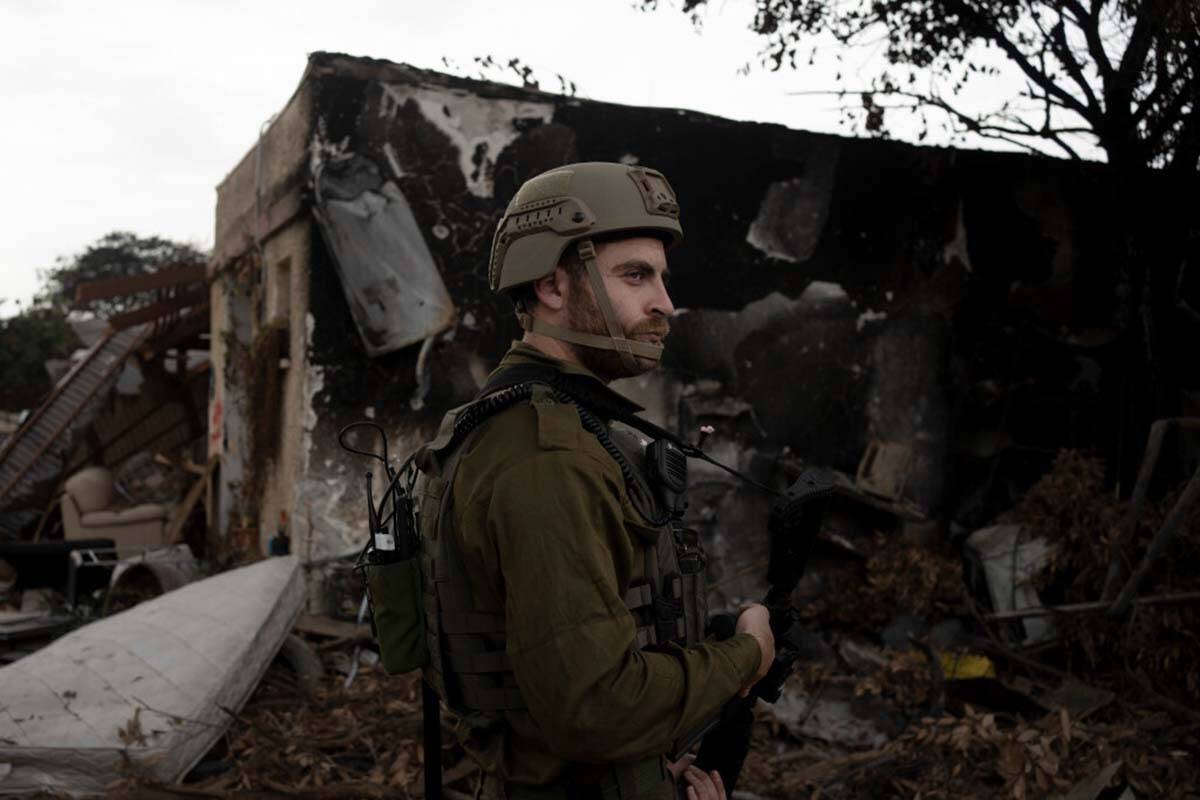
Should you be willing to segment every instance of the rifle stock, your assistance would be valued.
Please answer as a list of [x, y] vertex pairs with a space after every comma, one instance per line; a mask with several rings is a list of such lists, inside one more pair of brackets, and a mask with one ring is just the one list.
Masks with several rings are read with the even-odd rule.
[[[791, 606], [791, 595], [802, 576], [812, 542], [819, 530], [824, 510], [824, 500], [834, 490], [833, 476], [826, 470], [806, 468], [773, 508], [770, 517], [771, 552], [767, 575], [770, 587], [764, 602], [770, 613], [770, 624], [775, 640], [775, 658], [767, 674], [753, 686], [747, 698], [736, 697], [726, 703], [718, 715], [680, 743], [672, 757], [677, 759], [701, 741], [695, 765], [706, 771], [718, 770], [729, 796], [734, 792], [750, 748], [753, 723], [753, 708], [759, 698], [772, 704], [778, 700], [801, 655], [799, 612]], [[731, 615], [722, 615], [728, 619], [714, 618], [709, 628], [721, 639], [733, 634], [736, 622]]]

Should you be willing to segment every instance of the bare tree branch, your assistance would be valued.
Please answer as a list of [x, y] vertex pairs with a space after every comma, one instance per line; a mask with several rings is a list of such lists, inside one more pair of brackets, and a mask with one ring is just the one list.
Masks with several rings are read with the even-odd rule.
[[1078, 0], [1063, 0], [1064, 7], [1071, 10], [1077, 25], [1084, 33], [1088, 46], [1089, 52], [1097, 68], [1103, 83], [1110, 79], [1113, 72], [1113, 68], [1103, 44], [1099, 30], [1099, 9], [1104, 0], [1093, 0], [1091, 11], [1086, 10]]
[[962, 126], [961, 132], [976, 134], [987, 138], [1000, 139], [1034, 153], [1048, 155], [1045, 151], [1030, 142], [1018, 140], [1012, 137], [1024, 137], [1049, 140], [1062, 149], [1067, 156], [1075, 160], [1081, 159], [1079, 153], [1062, 139], [1059, 134], [1092, 133], [1091, 128], [1036, 128], [1015, 116], [1008, 119], [1012, 126], [1007, 126], [987, 121], [987, 117], [979, 118], [956, 108], [939, 95], [919, 93], [896, 89], [891, 91], [869, 90], [841, 90], [788, 92], [793, 96], [811, 96], [815, 95], [838, 96], [852, 95], [859, 96], [891, 96], [914, 100], [915, 106], [889, 106], [885, 107], [913, 110], [923, 105], [940, 109]]
[[1070, 76], [1080, 88], [1084, 95], [1088, 106], [1098, 115], [1103, 115], [1103, 110], [1094, 93], [1092, 87], [1070, 47], [1066, 37], [1065, 26], [1065, 17], [1060, 13], [1059, 22], [1053, 29], [1050, 36], [1050, 40], [1055, 46], [1056, 54]]
[[1026, 54], [1019, 49], [1000, 29], [965, 3], [961, 2], [952, 3], [963, 16], [972, 19], [984, 36], [995, 43], [1026, 76], [1036, 83], [1046, 92], [1053, 95], [1069, 108], [1097, 126], [1100, 121], [1080, 100], [1056, 84], [1045, 73], [1038, 70], [1029, 60]]
[[1119, 92], [1128, 91], [1131, 98], [1134, 84], [1154, 41], [1154, 27], [1159, 22], [1158, 16], [1161, 12], [1161, 3], [1156, 0], [1143, 0], [1125, 52], [1122, 56], [1116, 75], [1113, 88]]

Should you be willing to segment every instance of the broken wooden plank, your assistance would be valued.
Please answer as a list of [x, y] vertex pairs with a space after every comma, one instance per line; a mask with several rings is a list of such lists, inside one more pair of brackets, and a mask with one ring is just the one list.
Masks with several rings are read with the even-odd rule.
[[1111, 546], [1110, 551], [1113, 555], [1102, 592], [1101, 599], [1110, 603], [1115, 600], [1126, 576], [1124, 553], [1125, 547], [1134, 538], [1153, 476], [1159, 460], [1164, 440], [1168, 433], [1176, 431], [1191, 431], [1200, 430], [1200, 418], [1162, 418], [1151, 425], [1145, 450], [1128, 509], [1117, 536]]
[[294, 627], [298, 631], [302, 633], [340, 639], [355, 639], [361, 637], [371, 638], [370, 625], [360, 625], [349, 622], [337, 620], [325, 615], [307, 614], [302, 614]]
[[150, 333], [149, 328], [132, 328], [119, 332], [110, 332], [93, 347], [58, 383], [39, 409], [0, 448], [0, 500], [16, 490], [25, 476], [53, 446], [58, 438], [85, 410], [102, 387], [119, 372], [128, 357]]
[[173, 326], [168, 328], [160, 335], [147, 342], [147, 347], [142, 351], [147, 357], [192, 343], [203, 349], [207, 346], [197, 341], [200, 335], [208, 332], [210, 326], [209, 301], [194, 305], [189, 308], [186, 315]]
[[179, 293], [175, 297], [115, 315], [109, 319], [109, 326], [114, 330], [121, 330], [138, 324], [155, 320], [173, 313], [179, 312], [186, 308], [208, 302], [209, 294], [207, 287], [200, 287]]
[[[1078, 613], [1094, 613], [1111, 610], [1112, 606], [1108, 601], [1086, 602], [1055, 606], [1044, 606], [1002, 611], [983, 615], [984, 619], [991, 621], [1000, 621]], [[1141, 606], [1193, 602], [1200, 601], [1200, 591], [1146, 597], [1133, 599], [1132, 603]]]
[[135, 293], [169, 288], [194, 283], [205, 282], [206, 264], [195, 264], [164, 268], [151, 273], [103, 279], [80, 284], [76, 289], [75, 303], [80, 304], [129, 295]]
[[1200, 501], [1200, 468], [1198, 468], [1189, 481], [1159, 530], [1155, 535], [1141, 561], [1112, 605], [1111, 613], [1115, 615], [1124, 614], [1135, 600], [1139, 587], [1148, 575], [1153, 564], [1166, 550], [1179, 526], [1190, 518], [1192, 510]]
[[184, 523], [191, 511], [205, 491], [211, 478], [212, 472], [219, 462], [219, 456], [213, 455], [202, 475], [190, 488], [183, 501], [177, 509], [169, 523], [164, 536], [164, 541], [169, 544], [175, 544]]

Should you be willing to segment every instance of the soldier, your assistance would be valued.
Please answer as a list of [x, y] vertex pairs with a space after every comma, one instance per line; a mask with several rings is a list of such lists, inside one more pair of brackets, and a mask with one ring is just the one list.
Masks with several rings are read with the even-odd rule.
[[[654, 170], [609, 163], [583, 163], [553, 169], [526, 182], [513, 198], [495, 233], [489, 273], [492, 289], [511, 294], [525, 335], [511, 347], [474, 406], [481, 421], [447, 453], [445, 435], [427, 447], [426, 459], [446, 485], [435, 516], [417, 493], [428, 555], [425, 567], [433, 662], [425, 675], [461, 718], [461, 739], [485, 767], [485, 796], [515, 800], [675, 797], [678, 778], [690, 798], [723, 798], [724, 789], [685, 760], [668, 764], [664, 755], [767, 673], [775, 651], [765, 607], [749, 605], [738, 618], [735, 635], [722, 641], [705, 640], [703, 556], [697, 542], [667, 522], [641, 442], [610, 420], [620, 412], [641, 409], [605, 385], [614, 379], [640, 374], [657, 366], [673, 309], [667, 290], [667, 249], [682, 238], [674, 193], [664, 177]], [[452, 412], [443, 431], [463, 422]], [[518, 383], [526, 384], [527, 394], [512, 394]]]

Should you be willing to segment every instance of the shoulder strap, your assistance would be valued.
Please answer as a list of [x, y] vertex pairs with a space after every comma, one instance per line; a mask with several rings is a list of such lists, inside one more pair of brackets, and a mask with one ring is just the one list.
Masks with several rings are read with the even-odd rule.
[[669, 441], [681, 450], [685, 456], [705, 461], [774, 496], [781, 496], [780, 492], [753, 479], [744, 473], [717, 460], [702, 451], [698, 446], [685, 442], [677, 435], [637, 415], [644, 408], [614, 391], [592, 376], [564, 373], [548, 365], [536, 364], [521, 364], [506, 368], [495, 374], [480, 391], [479, 397], [529, 383], [543, 383], [565, 395], [580, 408], [602, 418], [621, 422], [653, 438]]
[[498, 371], [480, 390], [476, 399], [485, 397], [507, 388], [528, 383], [538, 383], [547, 385], [569, 396], [572, 401], [601, 417], [622, 422], [656, 439], [666, 439], [687, 450], [688, 446], [672, 433], [636, 415], [643, 407], [609, 388], [597, 379], [589, 376], [561, 372], [550, 365], [536, 364], [520, 364]]

